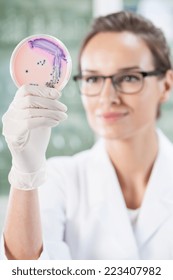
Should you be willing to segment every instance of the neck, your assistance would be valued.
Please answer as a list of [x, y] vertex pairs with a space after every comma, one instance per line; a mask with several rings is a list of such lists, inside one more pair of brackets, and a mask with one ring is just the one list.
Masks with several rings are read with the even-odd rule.
[[158, 150], [158, 146], [157, 135], [154, 129], [144, 129], [130, 137], [122, 140], [114, 140], [106, 139], [105, 141], [106, 149], [114, 167], [116, 171], [119, 181], [121, 187], [124, 194], [130, 195], [133, 199], [135, 194], [137, 198], [135, 208], [141, 202], [144, 192], [150, 176], [153, 165], [157, 155]]

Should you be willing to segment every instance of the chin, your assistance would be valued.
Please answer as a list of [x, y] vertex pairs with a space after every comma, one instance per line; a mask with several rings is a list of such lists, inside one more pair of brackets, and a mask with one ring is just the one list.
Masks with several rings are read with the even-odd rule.
[[102, 130], [98, 130], [96, 131], [95, 129], [95, 133], [100, 137], [106, 140], [123, 140], [127, 138], [129, 138], [129, 134], [126, 132], [125, 134], [125, 131], [117, 131], [110, 129], [112, 130], [106, 129], [107, 130], [103, 129]]
[[124, 141], [132, 139], [132, 138], [137, 136], [135, 135], [140, 132], [145, 127], [137, 127], [131, 126], [129, 125], [128, 127], [122, 126], [98, 126], [92, 127], [93, 131], [100, 137], [106, 140], [111, 140]]

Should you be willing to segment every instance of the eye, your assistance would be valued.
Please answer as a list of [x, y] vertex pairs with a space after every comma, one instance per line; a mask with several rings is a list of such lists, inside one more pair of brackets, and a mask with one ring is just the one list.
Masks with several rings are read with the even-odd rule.
[[119, 76], [119, 80], [118, 78], [119, 82], [130, 82], [128, 83], [133, 82], [139, 82], [141, 79], [140, 75], [134, 74], [128, 74], [124, 75], [120, 77]]
[[89, 77], [84, 77], [85, 82], [89, 84], [93, 84], [98, 82], [99, 81], [99, 77], [97, 76], [87, 76]]

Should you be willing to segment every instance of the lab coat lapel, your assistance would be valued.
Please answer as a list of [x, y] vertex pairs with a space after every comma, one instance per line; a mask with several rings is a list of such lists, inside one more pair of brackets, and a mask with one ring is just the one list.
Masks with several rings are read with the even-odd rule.
[[[90, 176], [87, 176], [92, 179], [90, 183], [90, 189], [92, 193], [90, 202], [92, 207], [93, 207], [99, 204], [100, 205], [100, 209], [104, 207], [104, 214], [105, 220], [101, 221], [109, 227], [109, 231], [113, 237], [113, 238], [119, 245], [122, 251], [121, 254], [122, 258], [131, 259], [139, 259], [137, 246], [132, 227], [129, 218], [127, 210], [125, 203], [117, 177], [114, 169], [103, 146], [105, 144], [101, 141], [95, 148], [94, 155], [90, 169]], [[94, 185], [95, 192], [93, 195], [93, 186]]]
[[173, 151], [172, 147], [167, 139], [159, 131], [159, 153], [156, 161], [153, 168], [148, 184], [144, 198], [138, 218], [135, 232], [137, 237], [137, 242], [139, 247], [143, 246], [148, 239], [151, 238], [164, 223], [169, 218], [173, 211], [173, 174], [172, 170], [173, 162]]

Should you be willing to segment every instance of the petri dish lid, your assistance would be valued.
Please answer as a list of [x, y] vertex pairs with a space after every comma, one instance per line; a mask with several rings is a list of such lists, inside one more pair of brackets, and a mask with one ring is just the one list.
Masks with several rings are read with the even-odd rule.
[[10, 73], [13, 80], [16, 86], [19, 87], [25, 84], [36, 85], [44, 85], [62, 90], [66, 85], [70, 78], [72, 67], [72, 63], [71, 58], [69, 52], [64, 44], [58, 39], [52, 36], [44, 34], [36, 34], [28, 37], [22, 40], [15, 48], [11, 56], [10, 63]]

